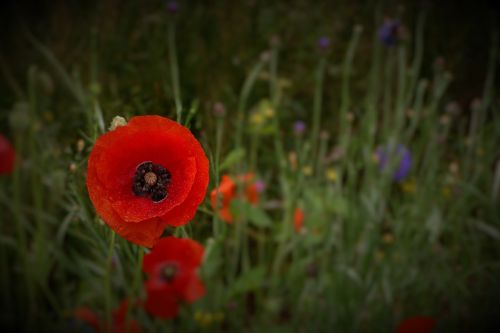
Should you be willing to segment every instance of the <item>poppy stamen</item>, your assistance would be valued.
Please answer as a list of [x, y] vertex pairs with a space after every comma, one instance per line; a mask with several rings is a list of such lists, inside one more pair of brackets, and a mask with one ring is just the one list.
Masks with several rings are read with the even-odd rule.
[[167, 169], [160, 165], [148, 161], [141, 163], [137, 168], [133, 180], [132, 190], [135, 195], [144, 197], [148, 197], [154, 202], [160, 202], [168, 196], [167, 187], [171, 180], [171, 174]]
[[146, 183], [150, 186], [154, 186], [155, 185], [157, 181], [157, 177], [155, 173], [153, 172], [148, 172], [144, 175], [144, 179]]
[[170, 282], [174, 279], [177, 274], [178, 269], [177, 265], [176, 265], [172, 263], [167, 263], [169, 264], [165, 264], [162, 268], [160, 274], [161, 279], [165, 281]]

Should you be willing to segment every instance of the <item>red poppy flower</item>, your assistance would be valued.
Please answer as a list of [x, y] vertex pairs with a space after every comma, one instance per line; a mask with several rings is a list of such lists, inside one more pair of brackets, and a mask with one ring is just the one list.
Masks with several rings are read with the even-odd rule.
[[15, 152], [9, 140], [0, 134], [0, 174], [9, 174], [13, 172], [15, 159]]
[[90, 198], [98, 214], [113, 230], [124, 238], [136, 244], [151, 247], [158, 240], [166, 226], [182, 226], [193, 218], [200, 203], [204, 199], [209, 178], [208, 169], [208, 161], [201, 146], [188, 129], [171, 120], [158, 116], [139, 116], [131, 118], [127, 125], [119, 127], [103, 135], [97, 139], [88, 160], [87, 183]]
[[[217, 210], [219, 215], [222, 220], [230, 224], [233, 222], [233, 216], [230, 210], [231, 201], [237, 196], [237, 183], [228, 175], [224, 175], [218, 188], [212, 190], [210, 197], [212, 208], [215, 210], [217, 206], [217, 196], [220, 197]], [[259, 201], [258, 188], [256, 182], [254, 182], [254, 176], [251, 172], [237, 177], [237, 181], [242, 183], [244, 187], [244, 197], [251, 203], [256, 203]]]
[[303, 224], [304, 218], [304, 214], [303, 210], [297, 207], [294, 212], [294, 216], [293, 218], [294, 224], [294, 228], [296, 233], [300, 232], [301, 229]]
[[176, 316], [180, 302], [184, 301], [189, 303], [193, 302], [205, 294], [205, 288], [203, 284], [197, 276], [197, 270], [203, 260], [204, 249], [200, 244], [190, 239], [178, 238], [170, 236], [159, 240], [149, 253], [144, 256], [143, 265], [143, 271], [147, 273], [149, 278], [145, 283], [147, 294], [147, 298], [144, 305], [146, 310], [153, 315], [162, 318], [171, 318]]
[[95, 332], [99, 332], [100, 328], [99, 318], [98, 317], [93, 311], [88, 308], [84, 307], [83, 307], [76, 309], [74, 312], [74, 317], [79, 321], [86, 324], [91, 327], [92, 327]]
[[[124, 299], [120, 304], [118, 308], [112, 313], [113, 319], [113, 333], [126, 333], [124, 332], [133, 333], [142, 333], [143, 331], [136, 320], [130, 319], [127, 322], [126, 321], [127, 312], [129, 303], [127, 299]], [[128, 317], [130, 318], [130, 312]]]
[[[142, 333], [143, 331], [136, 320], [129, 319], [126, 326], [125, 319], [128, 307], [128, 301], [126, 299], [122, 301], [117, 309], [113, 311], [112, 316], [113, 320], [112, 331], [114, 333]], [[95, 332], [109, 332], [109, 325], [106, 323], [101, 321], [98, 317], [93, 311], [86, 307], [82, 307], [75, 310], [74, 316], [78, 320], [88, 325], [93, 328]]]
[[432, 317], [418, 316], [416, 317], [411, 317], [406, 319], [399, 324], [396, 333], [431, 333], [435, 325], [435, 321]]

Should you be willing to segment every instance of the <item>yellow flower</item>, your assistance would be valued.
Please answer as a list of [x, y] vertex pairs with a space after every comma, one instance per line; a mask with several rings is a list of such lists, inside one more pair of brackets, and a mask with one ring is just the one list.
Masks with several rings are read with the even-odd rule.
[[402, 183], [401, 186], [402, 190], [407, 193], [414, 193], [416, 190], [416, 184], [415, 180], [411, 179]]
[[326, 170], [326, 177], [329, 181], [333, 182], [337, 181], [338, 177], [338, 175], [337, 171], [333, 168], [330, 168]]
[[268, 118], [272, 118], [274, 115], [274, 110], [270, 107], [266, 107], [263, 111], [264, 116]]
[[451, 190], [449, 186], [444, 186], [442, 189], [442, 193], [443, 197], [448, 198], [451, 196]]
[[262, 124], [264, 120], [264, 118], [261, 113], [255, 112], [250, 115], [250, 122], [254, 125], [258, 126]]
[[224, 312], [220, 311], [219, 311], [214, 314], [214, 321], [221, 322], [224, 320], [225, 316]]
[[297, 169], [298, 158], [296, 152], [290, 152], [288, 156], [288, 158], [290, 165], [293, 171]]
[[375, 257], [376, 261], [382, 261], [384, 259], [385, 255], [385, 253], [381, 250], [377, 250], [375, 254]]
[[200, 311], [196, 311], [195, 315], [194, 316], [195, 321], [198, 322], [199, 325], [203, 327], [207, 327], [211, 325], [214, 321], [214, 317], [211, 313], [207, 312]]
[[211, 325], [213, 321], [213, 315], [210, 313], [205, 313], [202, 320], [200, 324], [203, 326], [207, 327]]
[[382, 238], [384, 243], [389, 244], [390, 244], [394, 242], [394, 235], [392, 233], [388, 232], [384, 233]]
[[195, 321], [199, 322], [201, 321], [203, 317], [203, 313], [201, 311], [197, 310], [195, 313], [194, 317]]
[[278, 81], [278, 85], [283, 88], [287, 88], [291, 86], [292, 84], [290, 80], [284, 78], [280, 78]]
[[304, 166], [302, 169], [303, 174], [306, 176], [311, 176], [312, 174], [312, 167], [310, 166]]

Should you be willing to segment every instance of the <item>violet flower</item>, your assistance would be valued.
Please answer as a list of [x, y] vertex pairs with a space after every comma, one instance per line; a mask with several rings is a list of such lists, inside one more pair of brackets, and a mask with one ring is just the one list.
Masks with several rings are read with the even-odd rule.
[[295, 121], [293, 125], [293, 131], [295, 135], [301, 135], [305, 132], [306, 126], [306, 124], [302, 121]]
[[412, 163], [412, 157], [410, 152], [403, 144], [399, 144], [391, 156], [389, 156], [389, 146], [377, 148], [376, 153], [380, 170], [383, 171], [387, 166], [387, 164], [393, 162], [389, 159], [398, 159], [398, 164], [394, 166], [396, 167], [392, 175], [393, 180], [397, 181], [397, 182], [401, 181], [407, 177], [410, 171]]
[[386, 19], [382, 25], [380, 27], [378, 31], [378, 36], [382, 43], [388, 47], [393, 47], [397, 44], [398, 40], [398, 31], [401, 25], [401, 24], [398, 20]]

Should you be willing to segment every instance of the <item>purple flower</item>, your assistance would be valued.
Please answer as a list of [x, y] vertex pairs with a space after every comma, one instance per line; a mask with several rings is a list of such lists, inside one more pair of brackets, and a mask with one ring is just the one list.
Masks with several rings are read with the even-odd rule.
[[378, 36], [382, 43], [388, 47], [392, 47], [396, 45], [398, 41], [398, 29], [399, 29], [401, 25], [399, 21], [398, 20], [386, 19], [378, 31]]
[[306, 124], [302, 121], [296, 121], [293, 126], [293, 130], [296, 135], [300, 135], [304, 133], [306, 128]]
[[177, 13], [179, 6], [177, 2], [172, 0], [173, 1], [168, 1], [166, 5], [167, 11], [173, 14]]
[[329, 47], [330, 43], [330, 39], [328, 37], [324, 36], [321, 36], [318, 41], [318, 45], [321, 50], [325, 50]]
[[266, 189], [266, 185], [264, 181], [260, 180], [259, 180], [257, 181], [256, 181], [254, 185], [255, 185], [255, 188], [258, 193], [262, 193]]
[[217, 117], [221, 117], [225, 116], [226, 112], [226, 110], [224, 104], [220, 102], [215, 102], [213, 106], [213, 114]]
[[380, 170], [383, 171], [386, 167], [388, 163], [397, 162], [395, 161], [389, 161], [390, 158], [396, 158], [398, 163], [395, 167], [396, 168], [392, 176], [393, 180], [398, 181], [402, 181], [408, 175], [411, 168], [412, 160], [411, 154], [409, 150], [403, 145], [399, 144], [391, 156], [388, 155], [389, 147], [381, 147], [377, 148], [376, 153]]

